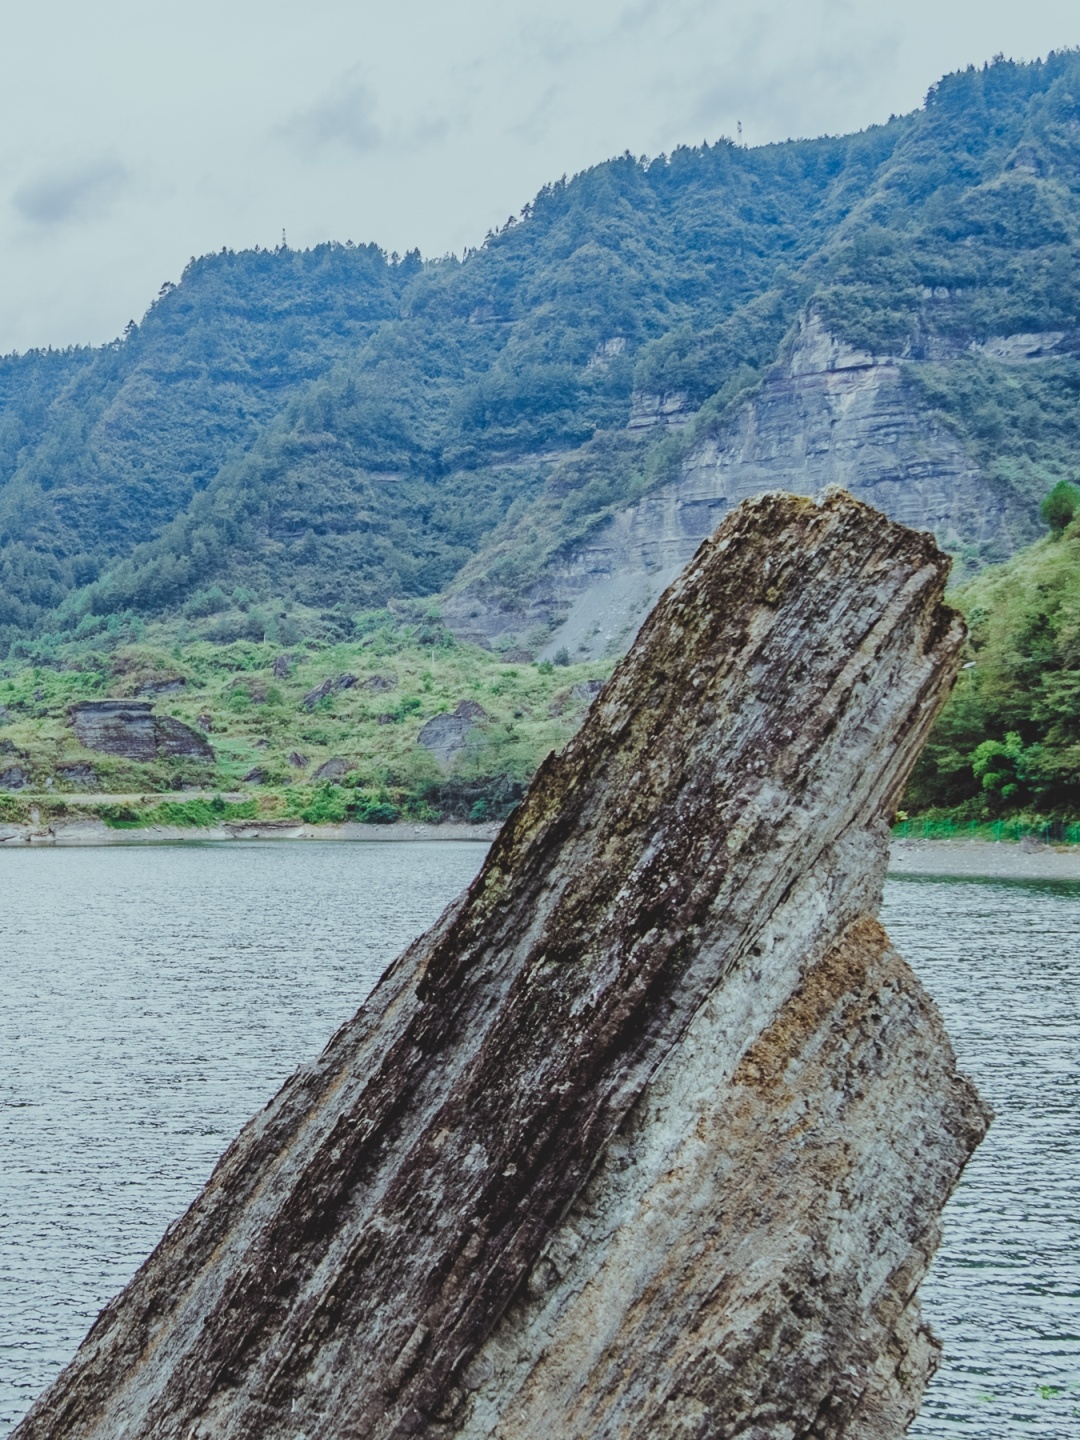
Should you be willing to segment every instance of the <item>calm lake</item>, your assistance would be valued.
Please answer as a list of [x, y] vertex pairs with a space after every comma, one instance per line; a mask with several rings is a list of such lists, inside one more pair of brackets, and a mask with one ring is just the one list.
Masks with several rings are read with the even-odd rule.
[[[198, 1192], [219, 1153], [250, 1114], [354, 1012], [391, 958], [463, 888], [483, 860], [484, 845], [462, 842], [275, 844], [0, 851], [0, 1434], [5, 1433], [70, 1356], [103, 1303], [124, 1284], [170, 1222]], [[889, 881], [882, 919], [941, 1006], [962, 1062], [999, 1115], [947, 1212], [944, 1245], [923, 1290], [925, 1313], [946, 1344], [946, 1359], [911, 1435], [922, 1437], [1034, 1437], [1075, 1440], [1080, 1424], [1080, 885], [907, 878]]]

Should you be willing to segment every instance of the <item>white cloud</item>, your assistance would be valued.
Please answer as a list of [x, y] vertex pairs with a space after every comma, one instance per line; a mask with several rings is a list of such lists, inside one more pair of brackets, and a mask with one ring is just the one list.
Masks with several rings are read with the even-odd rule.
[[325, 98], [298, 112], [282, 127], [283, 133], [306, 150], [316, 150], [328, 145], [339, 144], [356, 153], [363, 154], [376, 150], [384, 143], [384, 135], [376, 120], [376, 99], [368, 83], [354, 71], [340, 81]]
[[[550, 180], [623, 152], [651, 154], [733, 133], [740, 118], [750, 143], [859, 128], [914, 107], [942, 73], [1001, 52], [1025, 59], [1080, 41], [1076, 0], [1071, 0], [789, 0], [496, 0], [417, 0], [395, 7], [367, 0], [186, 0], [182, 24], [173, 9], [134, 0], [50, 0], [48, 5], [9, 6], [0, 58], [0, 242], [0, 350], [110, 339], [194, 253], [277, 242], [284, 226], [294, 246], [345, 238], [436, 255], [474, 244]], [[70, 160], [74, 136], [84, 159]]]

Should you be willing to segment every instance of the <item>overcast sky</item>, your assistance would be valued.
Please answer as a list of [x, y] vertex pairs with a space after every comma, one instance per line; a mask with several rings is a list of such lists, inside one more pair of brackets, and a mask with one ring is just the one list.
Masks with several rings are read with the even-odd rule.
[[854, 130], [914, 108], [941, 73], [1003, 53], [1028, 59], [1080, 42], [1077, 0], [639, 0], [304, 0], [34, 0], [3, 0], [3, 45], [0, 54], [0, 351], [109, 340], [143, 312], [165, 279], [176, 280], [189, 257], [219, 248], [277, 244], [285, 230], [290, 247], [346, 238], [434, 256], [478, 243], [548, 181], [624, 151], [651, 155], [734, 132], [740, 120], [747, 143]]

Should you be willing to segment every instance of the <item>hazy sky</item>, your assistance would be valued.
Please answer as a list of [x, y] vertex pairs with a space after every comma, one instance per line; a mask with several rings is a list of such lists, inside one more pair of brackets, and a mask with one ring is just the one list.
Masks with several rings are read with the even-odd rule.
[[440, 254], [477, 243], [550, 180], [626, 150], [651, 155], [742, 129], [748, 143], [856, 129], [915, 107], [941, 73], [1000, 53], [1028, 59], [1080, 42], [1077, 0], [626, 0], [305, 0], [3, 0], [3, 44], [0, 50], [0, 351], [111, 339], [192, 256], [214, 249], [276, 244], [284, 228], [291, 247], [333, 238]]

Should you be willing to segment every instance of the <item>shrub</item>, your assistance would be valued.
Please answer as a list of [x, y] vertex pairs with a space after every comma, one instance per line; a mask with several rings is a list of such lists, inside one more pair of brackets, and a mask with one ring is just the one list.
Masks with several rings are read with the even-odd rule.
[[1040, 515], [1053, 534], [1060, 535], [1071, 522], [1080, 508], [1080, 488], [1068, 481], [1062, 480], [1055, 485], [1044, 498], [1040, 506]]
[[309, 824], [340, 823], [346, 819], [349, 808], [348, 796], [342, 787], [330, 784], [324, 784], [317, 787], [312, 793], [308, 802], [300, 811], [300, 818]]
[[375, 824], [392, 824], [398, 819], [399, 811], [390, 801], [363, 801], [355, 807], [353, 813], [355, 819], [360, 823]]
[[184, 614], [189, 618], [201, 618], [213, 615], [229, 608], [231, 603], [224, 591], [218, 584], [197, 592], [187, 601], [183, 608]]

